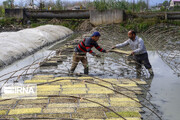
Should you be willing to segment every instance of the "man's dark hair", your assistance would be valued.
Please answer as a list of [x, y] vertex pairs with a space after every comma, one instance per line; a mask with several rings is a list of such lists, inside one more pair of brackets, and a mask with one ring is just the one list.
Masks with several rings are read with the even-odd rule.
[[136, 32], [134, 30], [130, 30], [132, 34], [136, 35]]

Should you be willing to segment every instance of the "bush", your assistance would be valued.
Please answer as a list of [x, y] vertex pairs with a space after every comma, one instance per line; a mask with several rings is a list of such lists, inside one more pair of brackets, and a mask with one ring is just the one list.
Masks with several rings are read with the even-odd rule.
[[94, 3], [95, 8], [100, 11], [107, 10], [108, 9], [108, 5], [105, 0], [95, 0]]
[[0, 5], [0, 17], [4, 17], [5, 15], [5, 10], [2, 5], [1, 7]]
[[79, 25], [81, 22], [78, 20], [72, 19], [74, 20], [68, 21], [63, 21], [60, 25], [70, 28], [71, 30], [75, 30]]
[[134, 4], [130, 3], [125, 0], [118, 1], [116, 0], [95, 0], [93, 3], [95, 8], [100, 11], [111, 9], [116, 9], [125, 10], [132, 11], [133, 8], [135, 10], [133, 11], [140, 12], [138, 11], [143, 11], [147, 8], [147, 4], [143, 1], [141, 0], [138, 2]]
[[180, 6], [175, 6], [173, 9], [173, 11], [180, 11]]
[[42, 24], [36, 23], [32, 23], [31, 26], [33, 28], [40, 26]]
[[0, 19], [0, 25], [3, 26], [9, 25], [17, 23], [17, 20], [14, 18], [2, 18], [4, 19]]
[[145, 19], [141, 18], [137, 18], [130, 21], [129, 19], [127, 22], [125, 22], [121, 23], [120, 25], [124, 27], [128, 30], [132, 29], [138, 32], [141, 32], [147, 30], [149, 27], [159, 23], [164, 22], [158, 19], [159, 18]]
[[163, 5], [160, 9], [160, 11], [166, 11], [167, 10]]

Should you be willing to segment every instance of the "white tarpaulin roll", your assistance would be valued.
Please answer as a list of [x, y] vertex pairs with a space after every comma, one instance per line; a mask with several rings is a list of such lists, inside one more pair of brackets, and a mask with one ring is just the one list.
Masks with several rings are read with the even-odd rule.
[[48, 44], [64, 38], [65, 37], [73, 33], [73, 31], [65, 27], [56, 25], [46, 25], [35, 28], [26, 29], [16, 32], [6, 32], [0, 33], [0, 67], [4, 65], [5, 65], [9, 64], [15, 60], [20, 58], [24, 55], [25, 55], [29, 54], [42, 47]]

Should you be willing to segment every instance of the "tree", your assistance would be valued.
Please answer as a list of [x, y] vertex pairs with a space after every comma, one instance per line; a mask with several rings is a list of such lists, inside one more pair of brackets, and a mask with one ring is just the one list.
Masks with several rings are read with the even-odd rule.
[[161, 6], [160, 11], [166, 11], [166, 8], [163, 6]]
[[5, 15], [5, 11], [3, 7], [4, 6], [0, 6], [0, 17], [3, 17]]
[[45, 5], [44, 2], [40, 2], [39, 6], [40, 10], [44, 9]]
[[108, 2], [107, 4], [106, 0], [95, 0], [94, 2], [94, 6], [97, 10], [101, 11], [109, 9], [108, 8]]
[[114, 5], [116, 5], [115, 8], [123, 10], [127, 10], [128, 8], [128, 2], [127, 2], [124, 0], [118, 1], [120, 0], [118, 0], [116, 4]]
[[90, 10], [93, 10], [94, 8], [94, 7], [92, 2], [88, 2], [86, 5], [86, 8]]
[[114, 9], [128, 10], [128, 9], [133, 6], [130, 4], [125, 0], [95, 0], [94, 2], [94, 6], [97, 10], [101, 10]]
[[56, 0], [56, 9], [58, 10], [62, 10], [63, 9], [61, 0]]
[[14, 0], [7, 0], [3, 2], [4, 9], [5, 8], [13, 8], [14, 6]]
[[8, 1], [4, 1], [3, 4], [4, 8], [10, 8], [9, 4], [8, 6]]
[[163, 2], [163, 6], [164, 6], [166, 10], [167, 8], [169, 5], [169, 4], [167, 0]]
[[45, 8], [49, 10], [54, 10], [55, 8], [55, 4], [53, 0], [48, 0], [50, 1], [47, 1], [43, 4], [45, 4]]
[[146, 2], [142, 0], [141, 0], [136, 4], [136, 8], [135, 9], [137, 12], [142, 11], [144, 11], [147, 7], [148, 9], [148, 6]]

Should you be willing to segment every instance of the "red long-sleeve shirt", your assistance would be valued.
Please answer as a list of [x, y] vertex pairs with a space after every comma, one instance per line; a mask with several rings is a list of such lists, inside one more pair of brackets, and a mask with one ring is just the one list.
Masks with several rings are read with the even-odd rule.
[[75, 48], [75, 52], [89, 52], [90, 54], [95, 53], [90, 49], [93, 47], [94, 47], [101, 52], [105, 52], [107, 50], [102, 49], [98, 44], [96, 41], [92, 40], [91, 36], [90, 38], [86, 38], [78, 44], [79, 45]]

